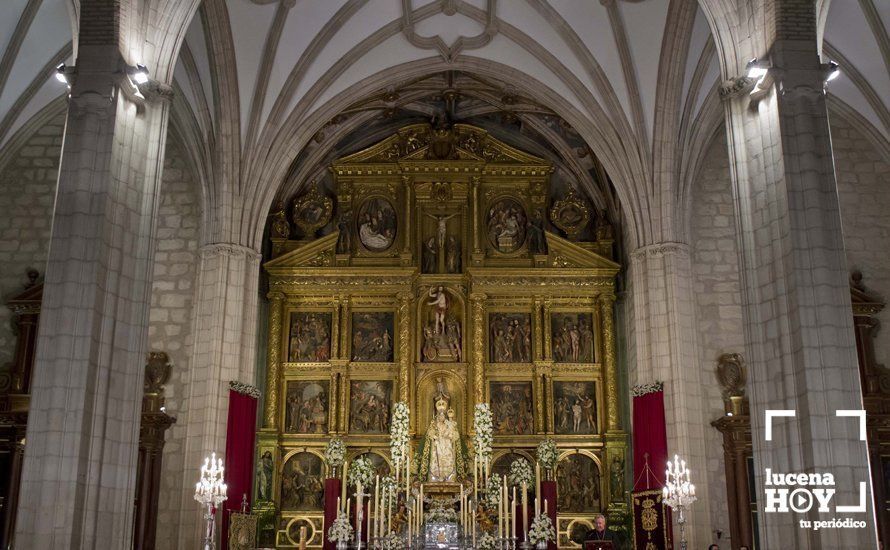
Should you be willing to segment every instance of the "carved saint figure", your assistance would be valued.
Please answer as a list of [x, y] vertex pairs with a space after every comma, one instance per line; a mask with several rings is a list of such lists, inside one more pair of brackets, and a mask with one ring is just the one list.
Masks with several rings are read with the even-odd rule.
[[438, 248], [436, 242], [436, 237], [433, 236], [424, 242], [424, 247], [422, 257], [422, 273], [435, 273], [437, 270]]
[[258, 500], [272, 500], [272, 483], [274, 464], [271, 451], [266, 450], [261, 457], [260, 463], [257, 469]]
[[453, 482], [463, 480], [466, 474], [466, 451], [456, 422], [454, 410], [449, 407], [450, 396], [444, 392], [443, 385], [439, 383], [440, 390], [435, 400], [435, 414], [429, 425], [420, 450], [421, 461], [420, 466], [420, 476], [421, 480], [433, 482]]
[[448, 220], [457, 216], [457, 213], [449, 215], [435, 215], [424, 213], [424, 215], [436, 221], [437, 223], [437, 231], [436, 233], [437, 243], [440, 248], [444, 248], [446, 243], [447, 229], [447, 222]]
[[430, 288], [428, 295], [432, 300], [426, 305], [433, 306], [435, 318], [435, 325], [434, 330], [436, 333], [440, 333], [444, 332], [446, 325], [446, 316], [448, 308], [447, 296], [442, 286]]

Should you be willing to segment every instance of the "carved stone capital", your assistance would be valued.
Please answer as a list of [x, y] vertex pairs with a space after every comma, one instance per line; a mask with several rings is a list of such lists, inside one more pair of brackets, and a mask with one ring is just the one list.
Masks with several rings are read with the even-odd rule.
[[742, 96], [750, 92], [754, 87], [756, 83], [755, 79], [745, 76], [739, 76], [722, 82], [719, 88], [719, 94], [722, 100], [731, 100]]

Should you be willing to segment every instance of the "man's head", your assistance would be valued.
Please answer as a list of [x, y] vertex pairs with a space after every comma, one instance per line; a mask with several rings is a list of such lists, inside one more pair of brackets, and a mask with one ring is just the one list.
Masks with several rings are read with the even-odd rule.
[[595, 527], [597, 531], [604, 531], [606, 527], [606, 519], [604, 515], [600, 514], [596, 516], [594, 521]]
[[709, 544], [708, 550], [720, 550], [718, 545], [715, 543], [710, 545]]

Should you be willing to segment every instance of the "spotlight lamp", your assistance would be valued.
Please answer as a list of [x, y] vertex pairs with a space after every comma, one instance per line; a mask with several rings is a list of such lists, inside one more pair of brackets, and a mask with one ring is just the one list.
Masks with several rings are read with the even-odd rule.
[[148, 70], [145, 65], [137, 64], [134, 70], [132, 70], [132, 77], [134, 81], [137, 85], [141, 85], [147, 83], [149, 80], [149, 74]]
[[826, 83], [832, 81], [840, 75], [839, 65], [835, 61], [830, 61], [824, 65], [826, 74], [825, 81]]
[[747, 63], [747, 76], [755, 80], [759, 80], [766, 76], [768, 69], [767, 62], [753, 58]]
[[63, 84], [70, 86], [68, 71], [66, 65], [63, 63], [61, 63], [56, 67], [54, 75], [57, 81]]

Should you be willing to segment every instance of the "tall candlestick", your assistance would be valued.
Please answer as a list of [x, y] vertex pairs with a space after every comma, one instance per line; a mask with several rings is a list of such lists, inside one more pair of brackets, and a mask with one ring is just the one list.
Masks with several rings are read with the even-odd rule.
[[540, 497], [541, 491], [541, 474], [540, 463], [536, 462], [535, 467], [535, 478], [536, 482], [535, 489], [535, 495]]
[[374, 520], [374, 524], [373, 537], [375, 538], [379, 537], [380, 533], [380, 518], [381, 514], [380, 509], [380, 497], [379, 493], [380, 479], [379, 473], [375, 479], [374, 505], [374, 509], [376, 513]]
[[345, 465], [343, 467], [341, 485], [341, 496], [343, 501], [347, 501], [347, 469]]
[[341, 499], [339, 495], [337, 498], [337, 502], [336, 509], [338, 514], [338, 516], [341, 510]]
[[351, 499], [347, 499], [346, 513], [347, 517], [348, 519], [350, 515]]
[[521, 486], [522, 510], [522, 520], [523, 526], [522, 531], [524, 536], [522, 540], [527, 541], [528, 531], [527, 521], [528, 513], [527, 482], [522, 482]]

